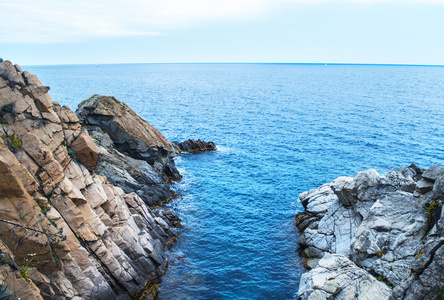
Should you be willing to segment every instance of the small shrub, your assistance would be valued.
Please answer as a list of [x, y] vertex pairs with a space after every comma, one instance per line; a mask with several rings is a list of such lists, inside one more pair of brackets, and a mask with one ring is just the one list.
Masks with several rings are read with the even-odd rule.
[[11, 143], [11, 147], [14, 149], [21, 148], [22, 146], [22, 142], [20, 141], [21, 140], [13, 139]]
[[51, 209], [47, 207], [42, 207], [41, 209], [41, 213], [46, 216], [46, 213]]
[[23, 278], [28, 282], [30, 281], [28, 274], [28, 270], [32, 269], [31, 264], [33, 260], [36, 255], [36, 253], [32, 253], [34, 254], [28, 254], [28, 258], [25, 259], [24, 263], [20, 268], [20, 273]]
[[5, 113], [11, 113], [13, 112], [13, 108], [14, 104], [12, 101], [11, 103], [3, 105], [1, 110], [2, 114]]
[[5, 144], [7, 145], [10, 150], [17, 150], [17, 149], [22, 147], [22, 143], [20, 140], [16, 139], [15, 139], [14, 135], [6, 135], [5, 137], [1, 137], [4, 141], [5, 139]]

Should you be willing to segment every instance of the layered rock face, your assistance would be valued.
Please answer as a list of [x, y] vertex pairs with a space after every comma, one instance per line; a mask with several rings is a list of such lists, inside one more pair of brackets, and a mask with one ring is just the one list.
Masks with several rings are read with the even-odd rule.
[[168, 183], [181, 177], [174, 163], [173, 158], [175, 152], [170, 143], [159, 131], [137, 115], [134, 111], [125, 104], [113, 97], [95, 95], [89, 99], [82, 102], [76, 112], [82, 127], [88, 130], [89, 134], [98, 146], [99, 158], [96, 173], [105, 176], [110, 183], [120, 187], [127, 193], [135, 192], [151, 207], [158, 206], [172, 198], [174, 194]]
[[[146, 124], [126, 106], [112, 98], [115, 117], [99, 101], [86, 103], [82, 106], [85, 114], [79, 113], [83, 121], [92, 127], [107, 124], [112, 130], [93, 139], [81, 125], [77, 116], [67, 107], [52, 101], [45, 88], [36, 77], [6, 61], [0, 64], [0, 148], [0, 283], [4, 281], [8, 293], [13, 293], [13, 298], [35, 299], [128, 299], [142, 289], [149, 279], [162, 273], [166, 265], [165, 249], [176, 238], [172, 228], [181, 223], [171, 209], [160, 209], [154, 212], [146, 205], [149, 201], [113, 185], [97, 171], [106, 168], [106, 153], [115, 152], [115, 158], [123, 153], [134, 156], [138, 161], [125, 162], [135, 168], [131, 177], [144, 176], [152, 181], [153, 186], [162, 186], [165, 179], [179, 177], [171, 157], [169, 142], [155, 129], [135, 127], [129, 123], [131, 117], [140, 124]], [[105, 142], [98, 146], [93, 142], [101, 139]], [[141, 159], [147, 164], [138, 165]], [[123, 163], [124, 158], [115, 164]], [[163, 194], [158, 199], [168, 196]]]
[[302, 193], [299, 197], [306, 211], [296, 214], [296, 224], [302, 233], [298, 241], [306, 258], [306, 264], [310, 271], [302, 276], [298, 294], [299, 299], [442, 299], [444, 292], [444, 211], [442, 207], [444, 200], [444, 167], [433, 166], [423, 172], [414, 165], [390, 172], [382, 178], [374, 169], [358, 173], [355, 178], [341, 177], [316, 189]]

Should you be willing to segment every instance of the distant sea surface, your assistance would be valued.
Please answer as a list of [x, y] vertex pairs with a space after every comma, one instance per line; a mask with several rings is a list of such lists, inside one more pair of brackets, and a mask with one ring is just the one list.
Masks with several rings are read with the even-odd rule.
[[181, 196], [169, 204], [182, 218], [185, 226], [172, 250], [169, 268], [161, 284], [160, 299], [294, 299], [303, 269], [297, 251], [298, 234], [294, 224], [294, 214], [303, 209], [298, 199], [299, 193], [319, 186], [340, 176], [355, 176], [357, 172], [373, 168], [381, 174], [414, 163], [423, 168], [444, 163], [444, 67], [415, 66], [260, 64], [130, 64], [118, 65], [29, 66], [23, 68], [37, 75], [43, 84], [51, 87], [50, 94], [54, 100], [75, 110], [80, 102], [96, 94], [114, 96], [128, 105], [171, 140], [199, 139], [216, 142], [218, 151], [178, 156], [176, 162], [184, 178], [174, 187]]

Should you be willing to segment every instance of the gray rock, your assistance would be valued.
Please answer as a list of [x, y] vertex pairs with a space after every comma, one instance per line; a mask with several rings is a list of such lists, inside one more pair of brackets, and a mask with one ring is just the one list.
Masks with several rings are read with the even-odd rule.
[[411, 166], [405, 167], [401, 167], [396, 170], [398, 172], [402, 174], [405, 178], [412, 179], [416, 181], [418, 180], [422, 173], [421, 169], [417, 166], [414, 164], [409, 165]]
[[318, 263], [316, 267], [307, 273], [303, 274], [301, 278], [298, 294], [298, 299], [302, 300], [321, 299], [379, 299], [377, 300], [389, 299], [392, 290], [384, 283], [379, 281], [367, 272], [357, 266], [345, 256], [341, 255], [327, 253]]
[[[301, 193], [300, 199], [306, 210], [296, 215], [296, 224], [302, 232], [298, 242], [308, 259], [305, 264], [313, 269], [313, 264], [309, 262], [310, 258], [322, 257], [323, 253], [342, 254], [360, 267], [354, 274], [365, 272], [367, 276], [380, 279], [395, 289], [385, 289], [383, 297], [394, 297], [391, 299], [420, 299], [422, 294], [432, 298], [443, 285], [441, 250], [444, 239], [444, 210], [442, 210], [444, 181], [442, 176], [428, 175], [428, 180], [422, 179], [417, 182], [420, 169], [413, 165], [389, 173], [382, 177], [373, 170], [361, 172], [354, 178], [341, 177], [316, 189]], [[333, 285], [326, 286], [316, 283], [321, 273], [325, 275], [321, 261], [316, 267], [304, 276], [298, 293], [301, 299], [353, 299], [360, 286], [359, 281], [349, 283], [346, 288], [334, 292]], [[349, 269], [337, 268], [337, 276], [348, 276]], [[440, 168], [434, 166], [428, 174], [439, 174]], [[381, 299], [377, 297], [369, 296], [369, 299]], [[435, 184], [430, 181], [434, 177]]]
[[157, 206], [173, 197], [174, 193], [168, 184], [165, 184], [158, 172], [149, 164], [146, 161], [135, 159], [122, 153], [115, 148], [112, 139], [100, 127], [90, 126], [88, 129], [90, 135], [98, 146], [99, 156], [98, 164], [95, 171], [98, 174], [105, 176], [110, 183], [123, 189], [127, 193], [135, 192], [139, 196], [151, 207]]
[[197, 140], [189, 139], [185, 141], [180, 143], [179, 143], [175, 141], [172, 142], [172, 145], [176, 148], [176, 152], [178, 153], [183, 152], [197, 152], [208, 151], [217, 150], [216, 145], [212, 142], [206, 142], [202, 141], [199, 139]]
[[432, 190], [434, 185], [433, 182], [427, 181], [429, 180], [422, 179], [418, 181], [417, 186], [418, 189], [421, 194], [424, 194]]
[[444, 166], [431, 166], [423, 172], [422, 177], [427, 180], [434, 182], [438, 177], [444, 176]]
[[82, 126], [87, 127], [100, 127], [103, 132], [106, 132], [113, 142], [115, 148], [120, 152], [134, 159], [147, 161], [157, 171], [164, 181], [170, 179], [178, 179], [181, 177], [174, 163], [173, 158], [175, 152], [170, 142], [155, 128], [139, 116], [129, 107], [125, 103], [121, 102], [114, 97], [95, 95], [81, 103], [76, 111], [77, 116]]
[[436, 178], [433, 188], [433, 199], [435, 200], [440, 199], [444, 199], [444, 176], [443, 176]]

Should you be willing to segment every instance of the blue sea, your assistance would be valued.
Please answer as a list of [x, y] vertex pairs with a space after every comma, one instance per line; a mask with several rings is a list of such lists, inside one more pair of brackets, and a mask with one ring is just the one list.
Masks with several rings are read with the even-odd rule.
[[297, 250], [298, 234], [294, 224], [294, 214], [303, 208], [298, 200], [299, 193], [319, 186], [340, 176], [353, 176], [360, 171], [373, 168], [381, 174], [414, 163], [423, 168], [444, 163], [444, 67], [413, 66], [352, 65], [249, 64], [130, 64], [126, 65], [99, 65], [31, 66], [23, 68], [37, 75], [43, 84], [51, 87], [50, 94], [54, 100], [75, 110], [79, 102], [96, 94], [113, 96], [126, 103], [158, 129], [170, 140], [200, 139], [218, 144], [218, 151], [196, 154], [184, 154], [175, 159], [184, 178], [174, 186], [180, 196], [169, 204], [181, 217], [185, 226], [172, 249], [168, 270], [161, 283], [159, 299], [293, 299], [304, 271]]

